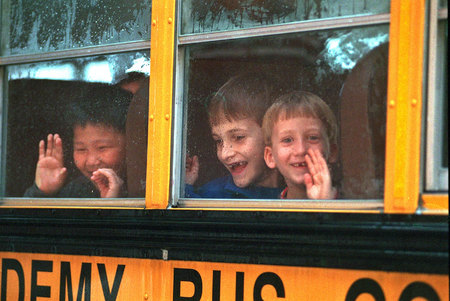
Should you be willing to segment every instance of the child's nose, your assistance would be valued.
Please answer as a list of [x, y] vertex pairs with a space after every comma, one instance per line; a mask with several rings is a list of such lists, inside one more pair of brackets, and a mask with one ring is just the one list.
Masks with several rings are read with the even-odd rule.
[[303, 140], [299, 139], [298, 139], [296, 144], [294, 146], [294, 153], [297, 155], [302, 155], [306, 154], [307, 150], [307, 146], [305, 142]]
[[92, 152], [90, 152], [87, 157], [86, 164], [89, 166], [94, 166], [98, 164], [100, 160], [98, 155], [96, 153]]
[[224, 159], [230, 158], [230, 157], [234, 156], [235, 152], [235, 151], [233, 147], [232, 143], [224, 143], [223, 148], [221, 150], [221, 154]]

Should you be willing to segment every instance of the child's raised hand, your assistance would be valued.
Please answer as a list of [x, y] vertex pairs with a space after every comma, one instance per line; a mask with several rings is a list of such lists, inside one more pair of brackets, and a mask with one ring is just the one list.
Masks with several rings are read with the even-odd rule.
[[186, 155], [186, 171], [185, 180], [186, 184], [192, 185], [197, 181], [198, 177], [199, 167], [199, 163], [198, 156], [194, 155], [195, 156], [191, 157], [188, 155]]
[[120, 197], [121, 190], [124, 183], [122, 179], [118, 176], [114, 170], [107, 168], [101, 168], [95, 171], [94, 171], [92, 177], [91, 175], [91, 180], [95, 183], [100, 192], [101, 198], [115, 198]]
[[307, 193], [308, 199], [334, 199], [336, 194], [335, 190], [332, 186], [332, 182], [330, 172], [327, 163], [319, 150], [309, 149], [306, 156], [306, 160], [310, 173], [305, 175], [304, 181], [306, 186]]
[[40, 190], [46, 194], [50, 195], [60, 190], [64, 184], [67, 174], [67, 169], [64, 167], [62, 141], [58, 134], [49, 134], [47, 138], [47, 148], [43, 139], [39, 143], [39, 159], [38, 159], [35, 177], [35, 183]]

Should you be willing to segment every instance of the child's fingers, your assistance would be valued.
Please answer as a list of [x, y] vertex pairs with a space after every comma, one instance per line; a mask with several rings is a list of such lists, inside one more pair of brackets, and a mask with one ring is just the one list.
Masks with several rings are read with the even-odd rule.
[[106, 179], [107, 181], [108, 186], [115, 185], [122, 185], [123, 181], [120, 178], [115, 172], [114, 170], [107, 168], [101, 168], [94, 172], [93, 174], [96, 174], [104, 177], [105, 181]]
[[51, 134], [50, 133], [47, 137], [47, 141], [46, 156], [52, 156], [53, 146], [53, 135]]
[[114, 170], [106, 168], [102, 168], [104, 169], [99, 169], [93, 173], [93, 178], [94, 176], [93, 182], [98, 175], [100, 181], [98, 183], [96, 180], [102, 198], [110, 198], [119, 197], [120, 193], [121, 186], [123, 185], [123, 180], [116, 174]]
[[307, 191], [311, 189], [313, 185], [313, 181], [311, 175], [309, 174], [305, 174], [304, 177], [304, 181]]
[[109, 181], [107, 176], [99, 170], [95, 171], [94, 171], [91, 177], [91, 180], [95, 182], [100, 190], [105, 189], [108, 185]]
[[192, 163], [191, 168], [192, 166], [192, 172], [197, 174], [199, 170], [199, 162], [198, 155], [197, 157], [196, 155], [192, 157]]
[[44, 140], [40, 140], [39, 145], [39, 160], [43, 159], [45, 156], [45, 144]]
[[59, 177], [61, 178], [64, 178], [66, 176], [67, 172], [67, 168], [63, 167], [63, 169], [62, 167], [59, 173]]
[[186, 155], [186, 162], [185, 160], [186, 164], [185, 162], [186, 166], [185, 165], [186, 169], [186, 170], [190, 170], [190, 169], [192, 165], [192, 158], [190, 156]]
[[321, 166], [321, 168], [327, 167], [327, 163], [323, 155], [319, 150], [316, 150], [314, 151], [317, 163]]
[[315, 165], [310, 154], [306, 154], [305, 157], [306, 162], [309, 170], [312, 176], [316, 175], [317, 174], [317, 170]]
[[[324, 171], [328, 170], [328, 167], [326, 162], [320, 150], [314, 149], [309, 149], [306, 158], [307, 163], [309, 168], [312, 169], [312, 174], [313, 176], [319, 173], [323, 173]], [[308, 159], [309, 156], [309, 161]]]
[[56, 159], [60, 162], [62, 163], [63, 161], [63, 155], [62, 140], [57, 133], [54, 137], [55, 145], [53, 154]]

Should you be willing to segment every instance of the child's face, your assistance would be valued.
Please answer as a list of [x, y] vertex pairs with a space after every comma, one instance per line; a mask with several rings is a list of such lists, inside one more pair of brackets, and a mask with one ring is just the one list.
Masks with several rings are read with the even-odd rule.
[[272, 147], [266, 147], [265, 158], [268, 166], [272, 168], [277, 167], [284, 178], [288, 187], [294, 185], [304, 185], [304, 175], [309, 172], [306, 162], [305, 156], [309, 148], [319, 150], [327, 161], [328, 157], [328, 139], [323, 125], [320, 119], [307, 117], [295, 117], [290, 119], [278, 120], [275, 124], [272, 133]]
[[73, 155], [76, 167], [82, 172], [82, 174], [90, 179], [93, 172], [100, 168], [109, 168], [114, 170], [120, 178], [124, 174], [125, 168], [125, 135], [121, 133], [117, 130], [110, 126], [106, 126], [101, 124], [93, 124], [89, 123], [84, 127], [78, 125], [74, 127], [74, 138]]
[[264, 145], [262, 129], [256, 121], [251, 118], [246, 118], [238, 120], [234, 120], [230, 121], [223, 117], [217, 125], [212, 125], [212, 135], [216, 144], [217, 156], [220, 161], [228, 170], [231, 174], [234, 182], [236, 186], [243, 188], [252, 184], [260, 186], [267, 186], [265, 182], [267, 181], [266, 172], [269, 171], [264, 160]]

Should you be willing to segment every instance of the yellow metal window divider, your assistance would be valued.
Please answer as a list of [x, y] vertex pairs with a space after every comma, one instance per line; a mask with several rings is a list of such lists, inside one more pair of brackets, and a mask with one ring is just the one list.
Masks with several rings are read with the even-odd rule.
[[149, 99], [149, 123], [147, 163], [146, 200], [146, 208], [151, 209], [163, 209], [168, 206], [169, 194], [171, 138], [172, 112], [172, 90], [174, 55], [175, 23], [175, 0], [153, 0], [152, 6], [151, 57], [151, 73], [158, 75], [156, 76], [150, 76]]
[[420, 178], [420, 156], [422, 101], [424, 40], [425, 0], [412, 1], [408, 0], [392, 0], [391, 5], [390, 40], [388, 76], [388, 96], [385, 175], [385, 193], [384, 208], [386, 213], [414, 213], [418, 206]]

